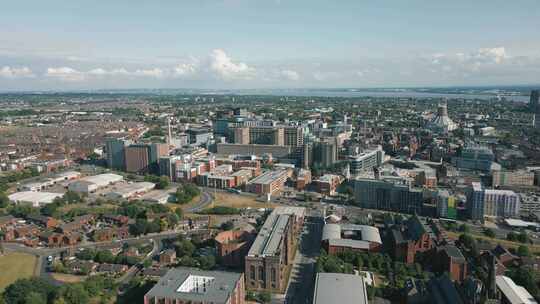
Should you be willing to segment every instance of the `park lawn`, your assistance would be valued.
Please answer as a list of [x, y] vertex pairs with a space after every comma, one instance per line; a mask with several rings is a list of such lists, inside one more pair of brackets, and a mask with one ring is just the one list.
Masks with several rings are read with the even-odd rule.
[[34, 274], [34, 270], [37, 260], [35, 256], [29, 254], [21, 253], [13, 252], [15, 253], [8, 253], [0, 257], [0, 292], [4, 290], [7, 286], [14, 282], [18, 279], [32, 277]]
[[75, 275], [59, 273], [52, 273], [51, 276], [56, 280], [65, 283], [78, 283], [84, 281], [87, 277], [85, 276]]
[[248, 207], [257, 209], [260, 208], [274, 208], [279, 205], [272, 203], [268, 203], [257, 201], [255, 197], [222, 192], [217, 192], [213, 195], [215, 199], [214, 200], [213, 207], [221, 206], [237, 208], [248, 208]]
[[[495, 244], [500, 244], [508, 248], [512, 248], [517, 249], [519, 246], [524, 245], [528, 247], [531, 253], [540, 253], [540, 246], [538, 245], [529, 244], [529, 243], [525, 244], [518, 242], [509, 241], [505, 239], [491, 238], [481, 234], [471, 233], [469, 233], [471, 236], [477, 239], [481, 239], [489, 242]], [[461, 233], [452, 232], [450, 231], [446, 231], [447, 235], [451, 238], [455, 240], [459, 239], [459, 237]]]
[[171, 203], [167, 203], [167, 206], [174, 210], [179, 207], [185, 210], [194, 206], [198, 204], [200, 200], [200, 195], [196, 195], [189, 203], [183, 204]]

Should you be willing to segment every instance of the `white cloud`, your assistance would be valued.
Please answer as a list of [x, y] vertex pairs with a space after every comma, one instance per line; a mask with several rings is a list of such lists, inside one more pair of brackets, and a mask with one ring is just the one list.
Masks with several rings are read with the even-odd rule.
[[88, 75], [97, 76], [127, 76], [131, 74], [126, 69], [122, 68], [120, 68], [108, 70], [101, 68], [97, 68], [91, 70], [87, 72]]
[[474, 58], [491, 61], [497, 64], [500, 64], [504, 59], [508, 58], [504, 47], [498, 47], [494, 48], [480, 48], [474, 56]]
[[51, 67], [46, 70], [45, 76], [62, 80], [62, 81], [71, 82], [81, 81], [85, 79], [85, 75], [79, 71], [69, 67], [59, 67], [57, 68]]
[[294, 81], [298, 81], [300, 78], [300, 77], [299, 73], [293, 70], [282, 70], [280, 74], [286, 80]]
[[341, 78], [341, 76], [339, 73], [335, 72], [329, 72], [317, 71], [313, 73], [313, 78], [318, 81], [324, 81], [335, 80]]
[[255, 69], [242, 62], [235, 63], [222, 49], [216, 49], [211, 52], [209, 59], [209, 67], [210, 71], [216, 74], [216, 75], [224, 80], [243, 79], [252, 79], [255, 73]]
[[24, 67], [16, 68], [8, 66], [5, 66], [0, 69], [0, 77], [8, 78], [12, 79], [21, 78], [31, 78], [35, 77], [35, 76], [32, 71], [28, 67]]
[[162, 69], [158, 68], [154, 68], [150, 69], [139, 69], [134, 72], [135, 77], [136, 76], [149, 77], [159, 78], [163, 78], [166, 76], [166, 72]]
[[193, 75], [197, 73], [198, 69], [198, 64], [195, 62], [191, 63], [182, 63], [173, 68], [173, 76], [178, 77], [188, 77]]

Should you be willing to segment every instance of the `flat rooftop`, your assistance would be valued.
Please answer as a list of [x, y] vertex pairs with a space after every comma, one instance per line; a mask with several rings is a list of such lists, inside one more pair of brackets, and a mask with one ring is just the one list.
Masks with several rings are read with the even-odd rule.
[[316, 279], [314, 295], [313, 300], [313, 304], [333, 304], [337, 303], [342, 304], [367, 304], [368, 302], [366, 289], [364, 279], [360, 276], [348, 274], [334, 273], [318, 273]]
[[211, 271], [203, 271], [191, 268], [175, 268], [169, 270], [150, 291], [146, 293], [145, 297], [151, 299], [151, 298], [166, 299], [178, 299], [186, 302], [190, 301], [194, 303], [213, 303], [218, 304], [227, 302], [233, 293], [238, 281], [242, 279], [242, 274], [233, 272]]
[[288, 173], [284, 170], [280, 170], [276, 171], [270, 171], [266, 172], [259, 176], [251, 180], [250, 183], [269, 184], [282, 177]]

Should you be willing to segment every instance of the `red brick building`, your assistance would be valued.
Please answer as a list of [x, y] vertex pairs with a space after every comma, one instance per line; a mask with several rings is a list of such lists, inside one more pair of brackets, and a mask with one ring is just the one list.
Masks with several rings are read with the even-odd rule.
[[433, 264], [436, 270], [440, 272], [447, 272], [451, 280], [459, 282], [463, 282], [467, 276], [467, 263], [465, 258], [459, 249], [454, 245], [446, 245], [439, 250], [435, 255], [434, 259]]
[[255, 229], [251, 226], [240, 229], [220, 232], [215, 238], [218, 256], [221, 260], [221, 263], [227, 266], [234, 267], [238, 267], [244, 265], [244, 258], [247, 254], [256, 236]]
[[418, 252], [426, 252], [431, 250], [434, 246], [433, 233], [430, 227], [424, 223], [416, 216], [413, 216], [407, 220], [404, 227], [396, 226], [390, 229], [387, 235], [388, 243], [395, 259], [407, 263], [414, 263], [416, 254]]

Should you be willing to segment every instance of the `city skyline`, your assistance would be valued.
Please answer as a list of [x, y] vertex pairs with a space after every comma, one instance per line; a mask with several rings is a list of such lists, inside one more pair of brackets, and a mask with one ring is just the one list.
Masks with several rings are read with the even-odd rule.
[[0, 15], [0, 85], [6, 90], [52, 90], [162, 88], [228, 88], [237, 89], [272, 88], [387, 87], [537, 84], [540, 70], [540, 43], [532, 39], [540, 25], [540, 3], [533, 1], [521, 1], [520, 6], [502, 1], [469, 3], [462, 1], [443, 4], [417, 0], [405, 4], [395, 3], [385, 6], [346, 0], [338, 5], [325, 1], [284, 1], [206, 0], [197, 2], [177, 1], [164, 1], [159, 5], [147, 1], [132, 5], [125, 1], [86, 3], [79, 1], [56, 1], [44, 3], [29, 1], [5, 4]]

